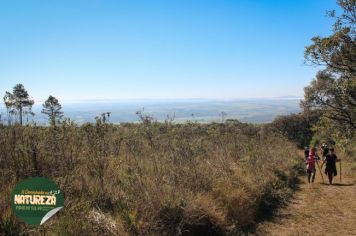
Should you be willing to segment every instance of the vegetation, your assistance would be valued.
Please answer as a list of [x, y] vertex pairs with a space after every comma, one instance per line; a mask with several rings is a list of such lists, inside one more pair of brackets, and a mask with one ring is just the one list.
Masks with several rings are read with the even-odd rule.
[[58, 100], [54, 97], [50, 95], [46, 101], [44, 102], [42, 111], [41, 112], [49, 117], [49, 119], [51, 126], [55, 126], [57, 121], [63, 117], [63, 112], [61, 111], [62, 107]]
[[[48, 115], [51, 126], [23, 125], [23, 114], [30, 114], [33, 103], [23, 85], [19, 84], [15, 86], [12, 93], [6, 92], [4, 99], [9, 115], [19, 116], [18, 124], [0, 125], [0, 195], [2, 204], [0, 210], [0, 232], [6, 235], [237, 235], [247, 231], [261, 219], [271, 214], [276, 207], [286, 202], [296, 187], [297, 176], [303, 164], [298, 157], [297, 146], [316, 145], [320, 140], [338, 145], [346, 150], [356, 151], [351, 145], [355, 143], [355, 108], [356, 104], [355, 57], [355, 0], [340, 0], [339, 4], [345, 12], [336, 19], [333, 35], [325, 38], [315, 37], [312, 45], [306, 48], [305, 56], [308, 62], [319, 65], [325, 64], [325, 69], [318, 73], [315, 80], [305, 89], [305, 97], [301, 104], [304, 109], [302, 113], [279, 117], [269, 125], [252, 125], [229, 119], [225, 120], [226, 113], [221, 113], [222, 123], [201, 124], [189, 122], [182, 124], [173, 124], [173, 117], [168, 117], [165, 122], [158, 122], [151, 116], [146, 115], [143, 110], [136, 113], [142, 121], [138, 124], [131, 123], [116, 125], [109, 123], [110, 113], [104, 113], [96, 118], [94, 123], [86, 123], [80, 126], [67, 118], [62, 120], [61, 105], [55, 97], [50, 96], [44, 104], [42, 112]], [[65, 208], [41, 227], [35, 228], [18, 222], [10, 208], [10, 193], [16, 184], [29, 176], [45, 176], [57, 182], [65, 195]], [[335, 13], [331, 11], [330, 16], [335, 17]]]
[[280, 116], [272, 122], [271, 127], [283, 134], [300, 147], [307, 146], [314, 146], [321, 142], [325, 142], [335, 146], [339, 149], [351, 157], [354, 144], [356, 141], [356, 127], [355, 125], [356, 115], [356, 30], [355, 26], [356, 20], [356, 0], [339, 0], [338, 3], [344, 13], [337, 17], [335, 11], [328, 12], [329, 16], [336, 19], [333, 28], [333, 34], [324, 38], [317, 36], [312, 39], [313, 44], [305, 48], [305, 57], [307, 64], [319, 66], [323, 66], [323, 69], [317, 73], [316, 78], [304, 90], [304, 98], [301, 102], [302, 112], [286, 116]]
[[[66, 234], [75, 235], [94, 234], [113, 235], [117, 234], [142, 235], [194, 235], [199, 234], [234, 235], [246, 229], [286, 200], [292, 194], [297, 174], [298, 160], [295, 146], [279, 136], [262, 127], [235, 122], [222, 124], [199, 124], [195, 123], [175, 124], [171, 122], [158, 123], [140, 113], [143, 123], [116, 125], [107, 123], [108, 113], [96, 118], [96, 123], [78, 126], [67, 118], [56, 127], [18, 126], [0, 126], [0, 183], [2, 197], [6, 203], [0, 211], [0, 231], [27, 234]], [[43, 176], [51, 178], [59, 184], [65, 195], [65, 208], [55, 218], [39, 228], [33, 228], [19, 223], [11, 211], [8, 197], [15, 184], [30, 176]]]
[[[314, 131], [325, 138], [325, 133], [334, 140], [337, 140], [344, 144], [350, 144], [355, 142], [356, 132], [356, 67], [356, 30], [355, 26], [356, 20], [356, 0], [339, 0], [338, 3], [343, 11], [340, 16], [336, 16], [335, 11], [329, 12], [329, 16], [336, 19], [333, 29], [333, 34], [327, 37], [322, 38], [318, 36], [312, 39], [313, 44], [307, 47], [305, 51], [305, 57], [307, 62], [313, 65], [321, 65], [325, 68], [316, 75], [316, 79], [312, 81], [310, 85], [305, 88], [305, 94], [304, 99], [301, 104], [305, 113], [321, 112], [321, 117], [320, 122], [314, 127]], [[322, 131], [327, 128], [327, 131]]]
[[312, 128], [316, 125], [320, 117], [320, 113], [316, 112], [308, 114], [302, 113], [289, 115], [285, 116], [279, 116], [272, 122], [268, 126], [272, 128], [276, 132], [280, 133], [291, 141], [297, 144], [298, 148], [303, 148], [309, 145], [314, 135]]
[[[13, 93], [7, 92], [6, 93], [3, 99], [8, 112], [8, 115], [18, 115], [19, 119], [19, 124], [22, 125], [23, 123], [23, 115], [28, 115], [28, 114], [32, 115], [31, 108], [34, 103], [34, 101], [33, 100], [29, 98], [29, 95], [27, 91], [22, 84], [16, 84], [13, 89]], [[9, 117], [8, 120], [10, 124], [11, 119]]]

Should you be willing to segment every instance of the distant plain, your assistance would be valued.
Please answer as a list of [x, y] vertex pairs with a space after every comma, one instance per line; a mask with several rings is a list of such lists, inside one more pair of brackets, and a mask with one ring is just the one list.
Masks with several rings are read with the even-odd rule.
[[[105, 112], [110, 112], [110, 122], [114, 123], [131, 122], [138, 122], [139, 118], [135, 112], [143, 110], [143, 114], [153, 116], [156, 121], [166, 121], [167, 117], [174, 118], [174, 122], [181, 122], [190, 121], [206, 123], [207, 122], [220, 122], [227, 119], [236, 119], [242, 122], [255, 123], [266, 123], [272, 121], [277, 115], [285, 115], [300, 112], [299, 103], [300, 99], [293, 97], [283, 97], [281, 98], [255, 99], [223, 100], [194, 99], [174, 100], [107, 100], [67, 101], [62, 103], [62, 108], [65, 117], [68, 117], [79, 124], [86, 122], [93, 122], [97, 116]], [[40, 102], [36, 102], [32, 109], [36, 116], [26, 118], [30, 122], [35, 122], [41, 124], [47, 123], [47, 117], [40, 113], [42, 106]], [[1, 110], [2, 118], [6, 116], [5, 108], [1, 103]]]

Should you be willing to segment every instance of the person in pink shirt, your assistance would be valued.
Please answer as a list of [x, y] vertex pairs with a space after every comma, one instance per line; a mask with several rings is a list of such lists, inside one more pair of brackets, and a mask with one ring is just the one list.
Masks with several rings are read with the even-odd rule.
[[305, 162], [306, 166], [307, 164], [308, 183], [314, 182], [316, 170], [316, 161], [320, 159], [317, 154], [316, 152], [316, 148], [311, 148], [309, 152], [309, 155]]

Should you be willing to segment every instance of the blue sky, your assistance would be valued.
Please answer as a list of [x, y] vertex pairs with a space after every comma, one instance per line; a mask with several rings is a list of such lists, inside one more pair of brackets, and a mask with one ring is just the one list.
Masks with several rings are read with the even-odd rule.
[[326, 10], [338, 9], [334, 0], [237, 0], [233, 1], [219, 0], [165, 0], [135, 1], [76, 0], [64, 1], [0, 0], [0, 96], [11, 89], [17, 83], [23, 83], [34, 100], [44, 100], [50, 94], [62, 100], [85, 99], [178, 98], [216, 98], [223, 99], [289, 96], [303, 96], [303, 88], [312, 80], [317, 69], [303, 65], [304, 47], [310, 44], [310, 39], [316, 35], [326, 36], [330, 34], [332, 20], [325, 17]]

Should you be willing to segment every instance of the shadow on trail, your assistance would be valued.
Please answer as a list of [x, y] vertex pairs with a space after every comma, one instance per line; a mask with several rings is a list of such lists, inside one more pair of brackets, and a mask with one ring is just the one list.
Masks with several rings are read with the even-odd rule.
[[331, 185], [327, 183], [320, 183], [321, 185], [332, 186], [338, 186], [342, 187], [349, 186], [353, 186], [356, 184], [354, 183], [334, 183]]
[[[257, 218], [253, 224], [246, 227], [242, 228], [242, 234], [244, 235], [255, 234], [257, 228], [259, 224], [265, 221], [273, 221], [277, 215], [277, 211], [286, 207], [292, 202], [296, 200], [295, 195], [296, 192], [301, 191], [301, 186], [302, 182], [300, 177], [304, 175], [304, 171], [298, 171], [298, 175], [291, 179], [286, 178], [286, 176], [280, 173], [276, 173], [279, 178], [282, 182], [287, 183], [290, 191], [287, 195], [281, 198], [277, 194], [277, 196], [271, 192], [271, 193], [267, 191], [262, 198], [264, 199], [261, 203], [258, 209]], [[289, 217], [286, 214], [285, 217]]]

